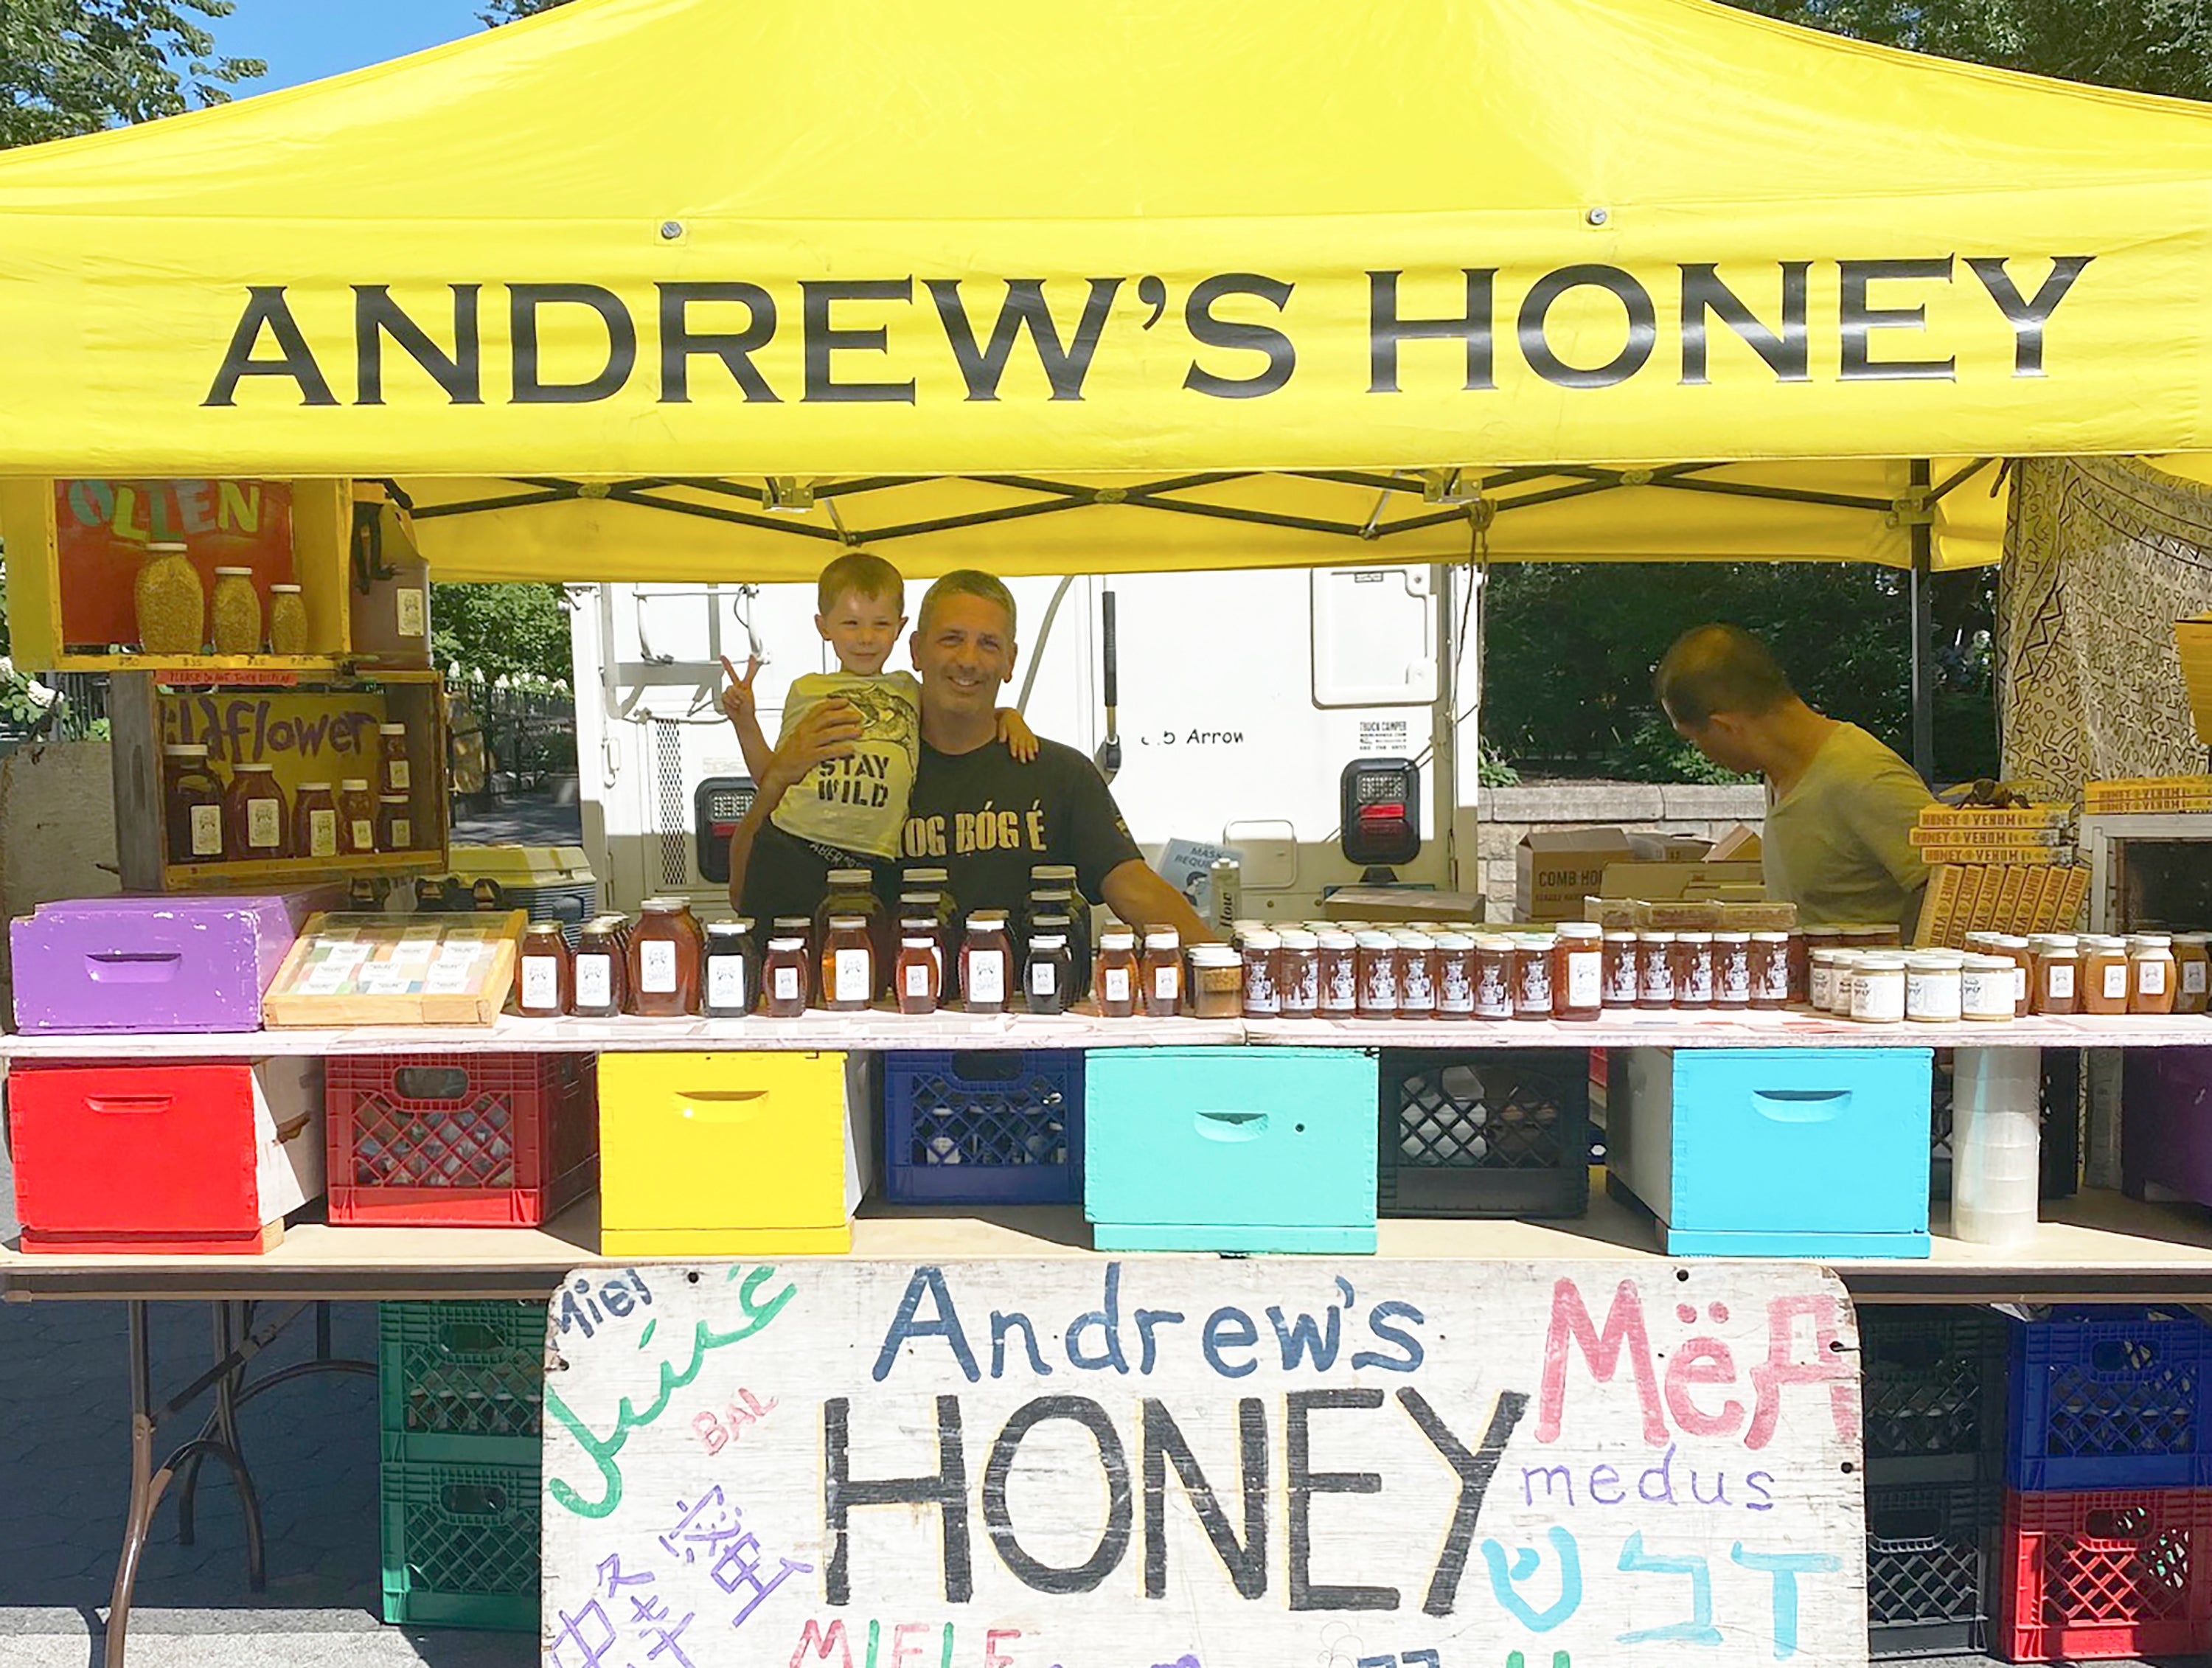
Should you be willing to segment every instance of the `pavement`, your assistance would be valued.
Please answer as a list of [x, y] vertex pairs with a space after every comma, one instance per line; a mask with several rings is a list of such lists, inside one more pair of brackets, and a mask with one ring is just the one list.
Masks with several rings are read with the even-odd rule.
[[[267, 1552], [268, 1590], [252, 1594], [246, 1586], [242, 1513], [227, 1472], [210, 1464], [198, 1494], [194, 1545], [179, 1543], [175, 1489], [161, 1503], [141, 1568], [129, 1632], [131, 1668], [524, 1668], [538, 1656], [532, 1635], [390, 1628], [382, 1623], [376, 1391], [372, 1377], [316, 1373], [279, 1386], [241, 1412], [241, 1439], [260, 1500]], [[97, 1668], [127, 1503], [130, 1414], [125, 1308], [113, 1303], [44, 1302], [0, 1306], [0, 1668]], [[166, 1398], [210, 1364], [212, 1321], [206, 1305], [160, 1304], [150, 1309], [156, 1397]], [[456, 826], [456, 840], [575, 843], [576, 809], [524, 801]], [[332, 1305], [334, 1354], [374, 1363], [377, 1346], [375, 1305]], [[305, 1317], [248, 1370], [262, 1373], [313, 1355], [313, 1318]], [[0, 1149], [0, 1239], [15, 1237], [13, 1168]], [[161, 1431], [161, 1450], [195, 1434], [205, 1398]]]

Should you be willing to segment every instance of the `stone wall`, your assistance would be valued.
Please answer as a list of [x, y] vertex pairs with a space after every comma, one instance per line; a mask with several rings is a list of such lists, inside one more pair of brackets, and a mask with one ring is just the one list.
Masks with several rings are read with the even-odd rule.
[[1479, 854], [1491, 920], [1511, 919], [1515, 903], [1516, 846], [1528, 832], [1593, 826], [1620, 826], [1632, 831], [1695, 834], [1710, 839], [1736, 823], [1760, 827], [1765, 810], [1765, 789], [1759, 784], [1736, 786], [1578, 782], [1484, 788], [1478, 798]]

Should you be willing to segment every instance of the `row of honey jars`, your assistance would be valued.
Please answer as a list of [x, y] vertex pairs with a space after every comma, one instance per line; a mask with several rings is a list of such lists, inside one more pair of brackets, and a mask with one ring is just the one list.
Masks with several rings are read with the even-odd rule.
[[289, 799], [268, 764], [240, 763], [232, 767], [228, 784], [221, 783], [204, 745], [164, 746], [164, 819], [167, 861], [174, 864], [301, 859], [332, 859], [417, 849], [410, 794], [403, 790], [378, 796], [368, 778], [343, 778], [338, 783], [302, 782], [295, 799]]
[[1605, 931], [1601, 940], [1601, 1002], [1606, 1011], [1711, 1011], [1778, 1010], [1804, 998], [1797, 972], [1802, 938], [1786, 932], [1628, 930]]

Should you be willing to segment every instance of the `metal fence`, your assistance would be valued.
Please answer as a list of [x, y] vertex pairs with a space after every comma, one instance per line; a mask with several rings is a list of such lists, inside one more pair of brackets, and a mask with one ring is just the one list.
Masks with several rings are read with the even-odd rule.
[[57, 698], [33, 718], [21, 718], [9, 705], [0, 704], [0, 757], [31, 743], [79, 740], [105, 734], [107, 679], [103, 673], [47, 673], [36, 679], [39, 685], [55, 692]]
[[452, 715], [455, 791], [466, 796], [490, 792], [535, 792], [558, 777], [574, 776], [577, 768], [574, 700], [568, 692], [520, 689], [480, 679], [448, 679], [447, 691]]

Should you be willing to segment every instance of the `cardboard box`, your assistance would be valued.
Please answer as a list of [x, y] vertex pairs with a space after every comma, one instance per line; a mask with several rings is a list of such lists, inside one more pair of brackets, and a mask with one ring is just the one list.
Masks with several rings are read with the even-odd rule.
[[1322, 903], [1323, 916], [1332, 921], [1364, 920], [1382, 922], [1434, 922], [1448, 921], [1484, 922], [1486, 899], [1480, 894], [1428, 891], [1413, 888], [1350, 887], [1333, 892]]
[[1712, 843], [1707, 859], [1715, 861], [1757, 861], [1763, 860], [1763, 847], [1760, 833], [1746, 824], [1737, 823], [1726, 829]]
[[1689, 863], [1616, 861], [1604, 867], [1598, 892], [1603, 896], [1640, 898], [1655, 903], [1668, 900], [1715, 900], [1753, 901], [1764, 896], [1763, 865], [1756, 861]]
[[[1595, 892], [1626, 896], [1602, 885], [1608, 865], [1627, 861], [1635, 855], [1627, 834], [1617, 826], [1585, 829], [1534, 831], [1523, 837], [1516, 849], [1516, 914], [1522, 920], [1558, 922], [1574, 918], [1585, 896]], [[1655, 864], [1650, 867], [1672, 868], [1683, 866]]]

